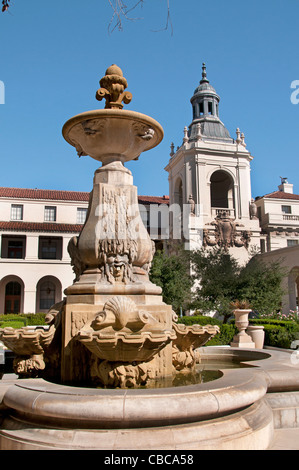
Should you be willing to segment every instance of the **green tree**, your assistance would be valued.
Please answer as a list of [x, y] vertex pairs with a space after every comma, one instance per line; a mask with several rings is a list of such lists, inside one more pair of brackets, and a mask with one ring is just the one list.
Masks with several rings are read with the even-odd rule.
[[216, 248], [207, 251], [203, 248], [200, 250], [194, 251], [191, 256], [193, 269], [197, 283], [194, 300], [192, 304], [193, 308], [199, 309], [204, 315], [212, 311], [216, 311], [219, 315], [224, 317], [224, 324], [231, 315], [230, 303], [236, 298], [238, 290], [238, 280], [241, 268], [233, 257], [221, 248]]
[[162, 288], [163, 301], [172, 306], [174, 311], [178, 314], [180, 313], [180, 307], [182, 307], [183, 311], [189, 308], [191, 300], [193, 280], [190, 274], [190, 252], [184, 250], [180, 248], [173, 254], [168, 254], [163, 251], [158, 250], [154, 256], [150, 272], [150, 281]]
[[230, 303], [236, 300], [247, 300], [250, 304], [252, 309], [262, 314], [275, 312], [280, 308], [283, 292], [281, 283], [285, 273], [279, 262], [271, 263], [266, 263], [257, 256], [253, 258], [244, 266], [239, 265], [233, 256], [220, 248], [215, 248], [214, 250], [208, 251], [203, 249], [192, 253], [192, 259], [193, 267], [198, 284], [194, 297], [193, 307], [198, 309], [204, 314], [214, 311], [224, 317], [224, 324], [232, 313]]
[[247, 299], [250, 303], [252, 309], [262, 314], [270, 314], [277, 311], [281, 308], [281, 303], [284, 292], [282, 285], [282, 280], [286, 273], [279, 262], [273, 262], [269, 263], [263, 262], [258, 256], [251, 259], [247, 265], [241, 270], [238, 282], [238, 294], [241, 299]]

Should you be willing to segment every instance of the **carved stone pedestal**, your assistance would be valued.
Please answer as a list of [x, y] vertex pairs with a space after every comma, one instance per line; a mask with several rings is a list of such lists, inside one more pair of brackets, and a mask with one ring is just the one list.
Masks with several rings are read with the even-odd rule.
[[[67, 299], [62, 323], [63, 339], [61, 376], [64, 383], [98, 382], [104, 385], [122, 386], [145, 382], [150, 378], [164, 377], [172, 374], [172, 356], [171, 341], [177, 337], [172, 328], [173, 313], [171, 307], [162, 302], [161, 289], [150, 282], [148, 274], [154, 252], [154, 248], [140, 216], [136, 188], [132, 183], [131, 173], [119, 162], [102, 167], [96, 171], [87, 220], [79, 237], [71, 240], [69, 248], [76, 279], [73, 285], [66, 289]], [[81, 366], [85, 360], [86, 367]]]
[[[141, 372], [138, 368], [142, 367], [144, 384], [149, 378], [157, 378], [172, 375], [172, 353], [171, 342], [176, 336], [172, 328], [172, 319], [173, 313], [171, 307], [162, 302], [161, 296], [131, 295], [86, 295], [68, 296], [63, 321], [63, 343], [62, 366], [61, 374], [63, 383], [77, 383], [122, 386], [123, 375], [119, 381], [113, 375], [113, 370], [122, 366], [122, 374], [130, 366], [130, 374]], [[133, 378], [125, 386], [134, 386]], [[115, 374], [121, 373], [116, 369]], [[136, 368], [135, 372], [131, 368]]]

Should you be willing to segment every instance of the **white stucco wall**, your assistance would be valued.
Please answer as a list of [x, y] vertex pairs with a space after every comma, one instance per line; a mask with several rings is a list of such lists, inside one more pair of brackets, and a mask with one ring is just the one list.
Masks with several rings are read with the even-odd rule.
[[296, 297], [298, 297], [298, 283], [296, 286], [296, 279], [299, 283], [299, 244], [298, 246], [282, 248], [271, 252], [268, 252], [258, 256], [259, 259], [265, 262], [280, 262], [281, 266], [286, 269], [286, 276], [284, 277], [282, 285], [285, 292], [283, 299], [282, 306], [282, 312], [287, 314], [291, 310], [296, 310]]

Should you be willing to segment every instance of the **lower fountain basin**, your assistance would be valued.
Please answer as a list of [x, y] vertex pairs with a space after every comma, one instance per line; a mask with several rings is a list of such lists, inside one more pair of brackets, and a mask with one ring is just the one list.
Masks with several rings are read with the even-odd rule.
[[[53, 383], [40, 379], [19, 380], [6, 394], [4, 398], [4, 404], [8, 407], [14, 409], [17, 414], [30, 416], [30, 421], [41, 420], [48, 425], [59, 420], [67, 426], [80, 424], [80, 428], [125, 428], [139, 427], [142, 420], [142, 427], [192, 422], [209, 418], [210, 419], [250, 405], [264, 396], [267, 390], [267, 382], [259, 368], [250, 369], [250, 374], [240, 359], [240, 352], [236, 351], [235, 355], [222, 354], [222, 360], [223, 368], [220, 373], [219, 365], [213, 356], [202, 354], [202, 367], [210, 370], [213, 363], [214, 369], [219, 371], [218, 378], [210, 382], [174, 387], [131, 389], [103, 389], [67, 386]], [[270, 356], [266, 354], [253, 352], [252, 359], [263, 359]], [[242, 359], [250, 360], [250, 355], [246, 350], [246, 355], [242, 354]], [[202, 348], [203, 351], [210, 348]]]
[[[215, 380], [195, 385], [149, 389], [97, 389], [72, 387], [51, 383], [41, 379], [18, 380], [6, 392], [3, 399], [7, 417], [3, 419], [0, 434], [0, 449], [189, 449], [266, 449], [273, 436], [273, 420], [272, 411], [265, 398], [268, 391], [280, 391], [299, 390], [299, 369], [290, 361], [290, 354], [273, 351], [207, 347], [203, 347], [200, 351], [203, 363], [209, 369], [213, 362], [216, 369], [221, 371], [222, 376]], [[216, 358], [229, 367], [218, 368]]]
[[253, 374], [249, 376], [241, 368], [236, 375], [236, 370], [226, 370], [221, 378], [208, 383], [181, 387], [150, 389], [119, 389], [115, 390], [82, 388], [54, 384], [40, 379], [29, 379], [18, 382], [5, 393], [4, 404], [14, 410], [13, 414], [15, 418], [22, 420], [26, 417], [30, 422], [42, 425], [66, 428], [103, 429], [115, 429], [138, 428], [142, 422], [142, 428], [156, 426], [173, 425], [196, 422], [221, 416], [233, 411], [242, 409], [261, 399], [265, 395], [267, 388], [266, 380], [263, 376]]

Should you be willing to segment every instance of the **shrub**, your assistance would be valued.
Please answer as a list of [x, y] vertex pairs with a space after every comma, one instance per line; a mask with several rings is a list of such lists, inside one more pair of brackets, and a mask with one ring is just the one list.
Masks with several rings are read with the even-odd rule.
[[21, 314], [17, 314], [11, 313], [9, 314], [0, 314], [0, 321], [15, 320], [20, 318], [24, 316]]
[[232, 324], [225, 324], [225, 323], [220, 326], [220, 333], [218, 334], [206, 343], [207, 346], [220, 345], [229, 345], [232, 341], [234, 336], [238, 331], [236, 327]]
[[261, 317], [263, 318], [251, 318], [249, 319], [250, 323], [255, 324], [270, 324], [282, 326], [287, 326], [293, 328], [298, 328], [298, 326], [295, 321], [290, 320], [274, 318], [268, 318], [270, 317], [265, 318]]
[[269, 346], [285, 348], [289, 348], [290, 346], [290, 342], [289, 333], [279, 325], [271, 325], [267, 324], [269, 325], [264, 325], [265, 337], [265, 339], [264, 344]]
[[46, 313], [30, 313], [28, 314], [0, 314], [0, 328], [3, 328], [7, 326], [10, 326], [14, 328], [20, 328], [25, 326], [36, 325], [46, 325], [45, 319]]
[[40, 313], [35, 313], [23, 314], [27, 321], [27, 324], [30, 325], [46, 325], [45, 319], [46, 315], [46, 313], [44, 313], [38, 312]]
[[299, 332], [294, 329], [289, 329], [284, 326], [272, 324], [265, 324], [264, 327], [265, 335], [265, 339], [264, 344], [268, 346], [283, 348], [290, 349], [291, 343], [299, 337]]
[[24, 327], [25, 326], [26, 326], [23, 321], [11, 320], [7, 321], [1, 321], [0, 324], [0, 328], [4, 328], [9, 327], [16, 329], [19, 329]]
[[[26, 318], [20, 315], [16, 314], [8, 314], [4, 315], [0, 315], [0, 328], [8, 327], [19, 328], [26, 326], [27, 324]], [[18, 326], [13, 326], [14, 324], [18, 324]]]
[[191, 316], [185, 316], [181, 317], [178, 319], [178, 323], [182, 323], [189, 326], [194, 324], [198, 324], [203, 326], [208, 324], [221, 326], [222, 322], [219, 320], [215, 319], [215, 318], [204, 315], [193, 315]]

